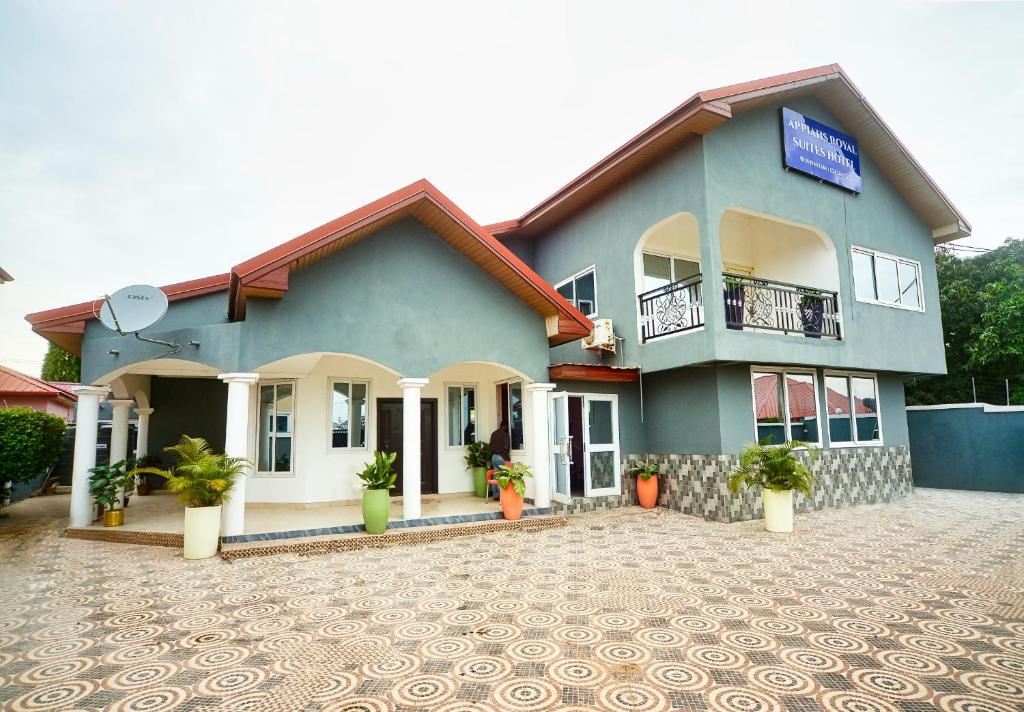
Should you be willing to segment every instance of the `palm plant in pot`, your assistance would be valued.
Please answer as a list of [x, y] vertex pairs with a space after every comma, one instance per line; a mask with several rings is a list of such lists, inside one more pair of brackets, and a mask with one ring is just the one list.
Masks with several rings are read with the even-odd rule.
[[357, 474], [363, 482], [362, 510], [366, 531], [371, 534], [381, 534], [386, 530], [389, 518], [390, 503], [389, 490], [395, 487], [397, 475], [392, 468], [397, 457], [395, 452], [388, 453], [377, 451], [374, 455], [374, 461], [365, 463], [363, 471]]
[[166, 478], [168, 491], [179, 494], [179, 501], [185, 504], [184, 535], [184, 558], [189, 559], [207, 558], [215, 555], [219, 544], [222, 505], [228, 498], [233, 485], [253, 464], [246, 459], [214, 453], [208, 442], [202, 438], [183, 435], [178, 444], [163, 449], [178, 458], [177, 463], [168, 470], [151, 467], [136, 468], [131, 474], [135, 476], [142, 474], [153, 474]]
[[799, 491], [808, 498], [812, 497], [812, 487], [817, 481], [816, 475], [799, 459], [792, 453], [799, 448], [806, 449], [810, 463], [815, 461], [819, 453], [818, 449], [799, 441], [790, 441], [773, 446], [769, 437], [757, 443], [747, 446], [740, 455], [740, 465], [731, 475], [728, 481], [729, 490], [735, 495], [741, 486], [761, 488], [762, 492], [766, 530], [772, 532], [791, 532], [793, 528], [793, 490]]
[[131, 478], [126, 468], [127, 460], [123, 460], [112, 464], [98, 466], [90, 469], [89, 484], [89, 492], [93, 499], [102, 509], [104, 526], [109, 527], [121, 526], [124, 522], [124, 504], [120, 492]]
[[658, 491], [658, 484], [659, 464], [640, 461], [636, 466], [630, 469], [630, 472], [637, 475], [637, 495], [640, 506], [646, 509], [650, 509], [657, 505]]
[[490, 466], [492, 454], [489, 442], [477, 442], [469, 443], [466, 447], [465, 461], [472, 474], [475, 496], [482, 498], [487, 498], [487, 471]]
[[519, 520], [522, 515], [526, 488], [525, 481], [527, 477], [533, 478], [533, 473], [522, 463], [509, 463], [502, 465], [499, 472], [495, 475], [495, 479], [500, 489], [500, 498], [504, 519], [509, 520]]

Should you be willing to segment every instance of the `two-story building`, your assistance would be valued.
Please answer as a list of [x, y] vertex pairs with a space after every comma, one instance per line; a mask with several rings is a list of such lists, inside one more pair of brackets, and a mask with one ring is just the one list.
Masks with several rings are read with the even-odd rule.
[[[375, 449], [399, 451], [404, 515], [417, 519], [422, 494], [469, 492], [472, 483], [462, 461], [466, 444], [509, 421], [514, 453], [536, 472], [528, 494], [538, 506], [577, 511], [632, 502], [630, 463], [643, 459], [662, 463], [661, 504], [726, 522], [759, 516], [759, 495], [729, 496], [724, 482], [744, 443], [800, 439], [823, 448], [816, 497], [803, 508], [889, 500], [911, 488], [902, 378], [907, 374], [945, 372], [933, 247], [969, 234], [969, 225], [836, 64], [699, 93], [517, 219], [482, 227], [426, 181], [415, 183], [212, 277], [163, 287], [171, 307], [146, 337], [174, 344], [174, 349], [112, 333], [95, 320], [93, 303], [28, 315], [37, 333], [83, 356], [79, 438], [101, 397], [112, 390], [115, 430], [137, 406], [140, 453], [173, 443], [181, 433], [201, 435], [256, 464], [242, 491], [225, 509], [224, 534], [244, 531], [244, 503], [314, 503], [354, 501], [360, 494], [354, 473]], [[72, 525], [87, 523], [87, 495], [75, 486]], [[75, 484], [90, 462], [84, 445]]]

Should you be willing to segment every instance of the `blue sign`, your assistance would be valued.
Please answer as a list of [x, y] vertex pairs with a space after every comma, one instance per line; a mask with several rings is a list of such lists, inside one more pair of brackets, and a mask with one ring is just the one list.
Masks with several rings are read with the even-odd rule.
[[858, 141], [854, 138], [787, 108], [782, 108], [782, 117], [784, 160], [786, 168], [798, 171], [857, 193], [862, 192], [862, 184]]

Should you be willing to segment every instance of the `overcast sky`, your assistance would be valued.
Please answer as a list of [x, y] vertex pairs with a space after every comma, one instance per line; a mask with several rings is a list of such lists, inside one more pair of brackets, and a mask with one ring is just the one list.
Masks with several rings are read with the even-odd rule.
[[227, 271], [232, 265], [423, 176], [428, 178], [482, 224], [518, 215], [698, 90], [837, 61], [974, 226], [968, 244], [992, 247], [1009, 235], [1024, 236], [1020, 217], [1024, 186], [1024, 4], [627, 2], [306, 2], [0, 2], [0, 265], [17, 280], [0, 287], [0, 362], [37, 375], [46, 344], [22, 319], [25, 313], [87, 300], [134, 282], [164, 284]]

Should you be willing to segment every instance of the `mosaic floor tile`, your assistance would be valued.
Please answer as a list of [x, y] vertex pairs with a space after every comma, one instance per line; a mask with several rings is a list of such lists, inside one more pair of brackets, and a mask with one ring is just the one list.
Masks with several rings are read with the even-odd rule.
[[205, 710], [397, 712], [411, 711], [588, 710], [755, 712], [1005, 712], [1024, 708], [1024, 496], [919, 490], [892, 503], [799, 514], [793, 535], [768, 535], [756, 521], [725, 525], [670, 511], [626, 508], [571, 517], [567, 526], [539, 531], [481, 531], [478, 536], [423, 542], [404, 547], [186, 562], [177, 549], [61, 538], [66, 496], [20, 502], [0, 527], [0, 710]]

